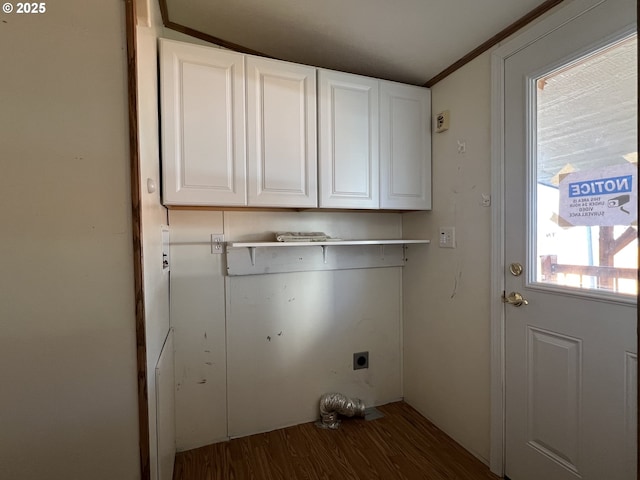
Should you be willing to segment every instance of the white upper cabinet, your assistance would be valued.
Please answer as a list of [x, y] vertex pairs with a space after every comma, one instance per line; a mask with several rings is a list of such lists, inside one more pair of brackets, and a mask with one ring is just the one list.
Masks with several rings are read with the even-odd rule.
[[245, 165], [244, 64], [242, 55], [221, 50], [162, 39], [160, 43], [161, 71], [161, 94], [163, 177], [163, 202], [168, 205], [246, 205]]
[[431, 208], [431, 166], [430, 91], [425, 88], [332, 71], [319, 70], [319, 145], [320, 207], [333, 208], [416, 210], [427, 210]]
[[162, 165], [162, 194], [165, 205], [220, 206], [254, 206], [258, 207], [426, 210], [431, 209], [431, 165], [430, 90], [423, 88], [243, 54], [220, 49], [160, 39]]
[[163, 203], [169, 205], [304, 207], [317, 207], [317, 164], [316, 75], [315, 68], [240, 54], [223, 50], [161, 39], [160, 43], [162, 92], [161, 101], [163, 156]]
[[431, 209], [431, 147], [430, 112], [431, 108], [430, 89], [385, 81], [380, 81], [380, 163], [381, 167], [380, 178], [380, 188], [381, 194], [380, 209], [400, 209], [423, 210]]
[[376, 79], [327, 70], [318, 70], [319, 146], [319, 187], [320, 193], [319, 206], [327, 208], [379, 209], [379, 118], [378, 109], [379, 81]]
[[247, 126], [248, 180], [249, 189], [248, 202], [249, 206], [296, 207], [317, 207], [316, 75], [315, 68], [257, 57], [246, 56], [247, 76]]

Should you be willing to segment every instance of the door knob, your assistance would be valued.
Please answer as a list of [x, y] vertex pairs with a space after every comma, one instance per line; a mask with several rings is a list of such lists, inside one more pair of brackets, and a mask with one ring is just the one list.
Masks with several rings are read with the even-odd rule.
[[512, 305], [516, 307], [519, 307], [523, 305], [528, 305], [528, 301], [518, 292], [512, 292], [506, 297], [504, 292], [502, 298], [503, 303], [507, 303]]

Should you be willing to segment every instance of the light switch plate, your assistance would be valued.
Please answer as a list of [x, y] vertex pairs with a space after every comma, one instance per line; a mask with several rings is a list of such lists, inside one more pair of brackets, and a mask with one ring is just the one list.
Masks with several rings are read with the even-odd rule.
[[455, 227], [440, 227], [439, 234], [439, 247], [444, 248], [455, 248]]

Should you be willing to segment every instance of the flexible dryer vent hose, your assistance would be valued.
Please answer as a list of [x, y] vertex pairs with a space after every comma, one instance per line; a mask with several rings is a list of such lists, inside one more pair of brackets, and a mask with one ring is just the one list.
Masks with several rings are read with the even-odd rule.
[[365, 413], [365, 406], [363, 401], [356, 398], [352, 399], [340, 393], [328, 393], [321, 396], [319, 404], [320, 406], [321, 426], [331, 429], [338, 429], [340, 422], [338, 418], [338, 414], [350, 417], [356, 416], [360, 417], [364, 417]]

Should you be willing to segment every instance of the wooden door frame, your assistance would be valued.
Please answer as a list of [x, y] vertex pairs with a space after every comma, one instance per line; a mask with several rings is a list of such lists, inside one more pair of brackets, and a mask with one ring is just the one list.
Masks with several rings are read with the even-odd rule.
[[150, 450], [147, 369], [146, 322], [144, 295], [144, 283], [142, 249], [142, 216], [138, 119], [137, 72], [137, 53], [136, 24], [137, 20], [135, 0], [124, 0], [125, 8], [125, 24], [127, 67], [127, 82], [128, 104], [130, 173], [131, 209], [132, 214], [133, 262], [135, 306], [135, 319], [137, 374], [140, 480], [150, 480]]
[[491, 125], [492, 137], [491, 141], [492, 223], [491, 280], [490, 371], [490, 468], [493, 473], [503, 477], [505, 470], [505, 335], [505, 308], [501, 300], [505, 283], [505, 201], [504, 168], [505, 164], [504, 147], [505, 138], [504, 131], [504, 85], [505, 63], [508, 58], [577, 17], [607, 0], [575, 0], [557, 7], [537, 23], [498, 46], [491, 54]]

